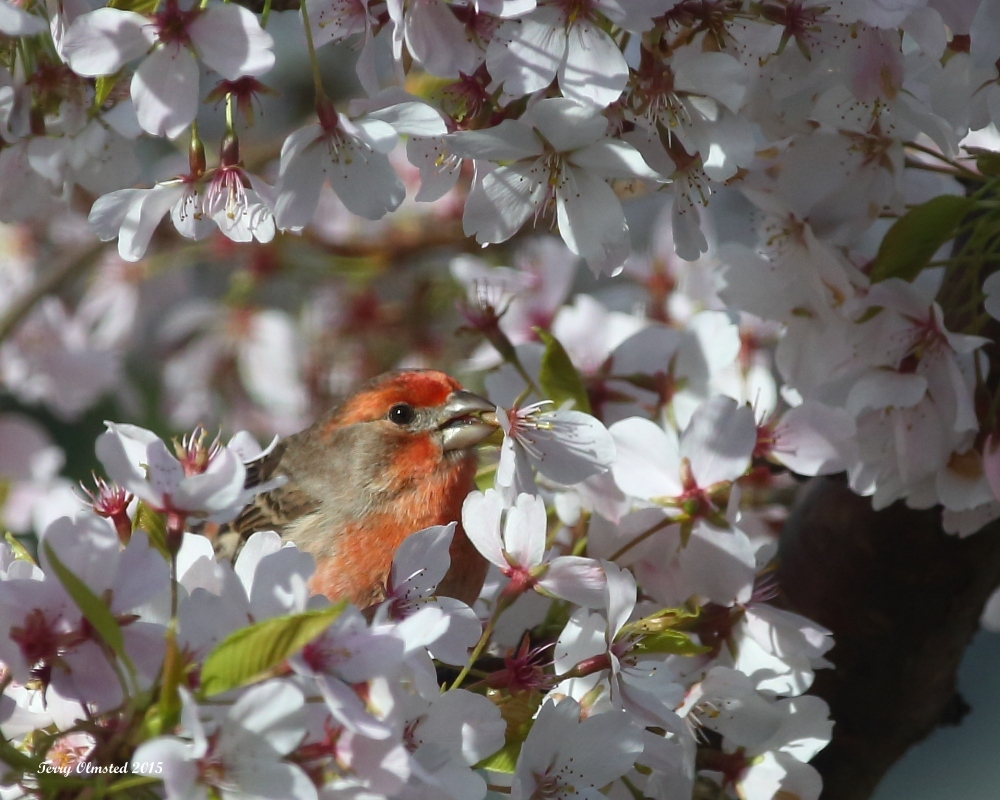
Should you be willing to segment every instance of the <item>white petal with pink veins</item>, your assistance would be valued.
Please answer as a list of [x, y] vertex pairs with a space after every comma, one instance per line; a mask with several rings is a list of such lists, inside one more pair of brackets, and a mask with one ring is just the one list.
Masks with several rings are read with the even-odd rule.
[[857, 457], [857, 446], [854, 440], [856, 429], [854, 421], [844, 410], [827, 406], [812, 401], [808, 401], [784, 413], [775, 430], [774, 457], [794, 472], [810, 476], [836, 473], [845, 470]]
[[573, 556], [561, 556], [552, 560], [546, 573], [539, 581], [539, 586], [554, 595], [577, 605], [590, 608], [597, 608], [603, 606], [606, 583], [606, 577], [603, 569], [598, 561], [588, 558]]

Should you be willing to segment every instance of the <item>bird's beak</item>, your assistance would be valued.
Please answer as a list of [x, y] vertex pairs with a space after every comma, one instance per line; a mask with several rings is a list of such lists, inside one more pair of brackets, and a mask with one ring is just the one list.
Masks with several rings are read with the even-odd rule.
[[441, 409], [439, 429], [442, 433], [444, 451], [461, 450], [475, 446], [489, 437], [499, 427], [496, 417], [496, 406], [484, 398], [463, 390], [451, 392]]

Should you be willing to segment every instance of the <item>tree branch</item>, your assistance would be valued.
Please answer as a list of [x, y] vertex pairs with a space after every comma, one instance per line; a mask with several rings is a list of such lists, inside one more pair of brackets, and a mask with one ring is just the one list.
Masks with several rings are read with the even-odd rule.
[[783, 531], [780, 546], [779, 579], [790, 608], [832, 629], [836, 643], [829, 656], [836, 669], [818, 671], [813, 691], [828, 701], [835, 724], [832, 743], [812, 761], [824, 778], [823, 800], [863, 800], [869, 797], [886, 771], [908, 748], [942, 724], [956, 724], [966, 709], [956, 690], [956, 672], [964, 652], [976, 629], [985, 602], [1000, 582], [1000, 524], [996, 523], [965, 539], [943, 533], [939, 510], [915, 511], [900, 503], [880, 512], [873, 511], [868, 499], [854, 495], [840, 479], [819, 478], [809, 482]]

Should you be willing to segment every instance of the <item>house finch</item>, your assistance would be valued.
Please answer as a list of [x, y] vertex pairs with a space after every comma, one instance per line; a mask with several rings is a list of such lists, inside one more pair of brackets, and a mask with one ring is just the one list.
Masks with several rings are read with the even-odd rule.
[[[440, 371], [412, 370], [381, 374], [308, 429], [282, 440], [272, 451], [248, 465], [248, 487], [283, 475], [285, 484], [257, 496], [232, 524], [229, 536], [241, 541], [257, 530], [275, 530], [315, 557], [317, 567], [309, 587], [333, 599], [346, 598], [362, 608], [382, 599], [396, 548], [409, 534], [426, 527], [460, 520], [462, 503], [473, 487], [477, 463], [475, 447], [497, 429], [494, 404], [462, 389], [459, 383]], [[488, 565], [458, 527], [451, 546], [451, 567], [437, 591], [471, 604], [480, 593]]]

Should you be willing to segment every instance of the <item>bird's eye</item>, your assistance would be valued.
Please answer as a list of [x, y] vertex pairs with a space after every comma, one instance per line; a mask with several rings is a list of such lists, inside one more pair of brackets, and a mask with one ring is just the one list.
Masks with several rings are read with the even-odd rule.
[[395, 424], [402, 426], [408, 425], [414, 421], [416, 414], [413, 407], [404, 403], [400, 403], [393, 406], [388, 413], [388, 419]]

